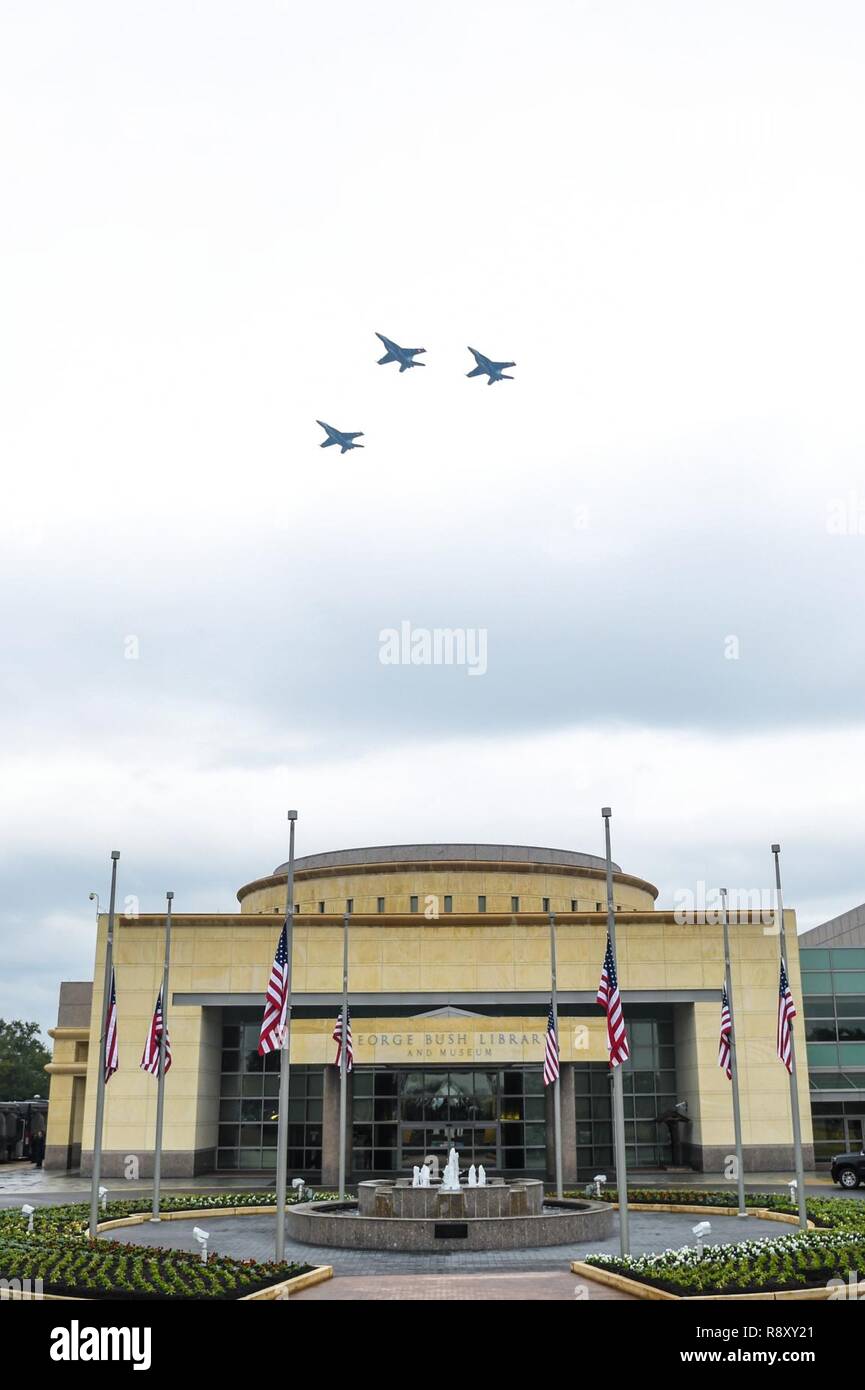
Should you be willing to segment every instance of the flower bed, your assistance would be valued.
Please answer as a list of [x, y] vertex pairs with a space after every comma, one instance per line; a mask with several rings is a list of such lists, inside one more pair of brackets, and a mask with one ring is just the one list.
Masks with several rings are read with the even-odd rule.
[[[33, 1232], [27, 1231], [28, 1220], [19, 1209], [0, 1210], [0, 1278], [10, 1281], [42, 1281], [43, 1293], [93, 1299], [182, 1300], [211, 1299], [236, 1300], [310, 1271], [311, 1265], [243, 1260], [212, 1254], [205, 1265], [196, 1251], [145, 1247], [108, 1240], [91, 1240], [86, 1234], [90, 1208], [84, 1203], [36, 1209]], [[273, 1193], [200, 1194], [193, 1197], [166, 1197], [160, 1208], [166, 1213], [273, 1205]], [[111, 1201], [100, 1215], [106, 1221], [137, 1215], [148, 1209], [140, 1198]], [[327, 1200], [326, 1194], [316, 1194], [316, 1200]]]
[[[850, 1280], [853, 1275], [865, 1282], [865, 1203], [840, 1199], [807, 1199], [806, 1213], [819, 1229], [807, 1232], [797, 1231], [774, 1240], [748, 1240], [706, 1247], [701, 1257], [693, 1246], [637, 1257], [587, 1256], [582, 1263], [630, 1278], [681, 1297], [708, 1294], [754, 1294], [825, 1288], [830, 1279]], [[629, 1189], [629, 1201], [637, 1210], [640, 1205], [657, 1205], [738, 1208], [735, 1193], [684, 1190]], [[746, 1206], [795, 1215], [798, 1209], [785, 1197], [747, 1194]], [[617, 1201], [615, 1188], [602, 1193], [602, 1200]]]

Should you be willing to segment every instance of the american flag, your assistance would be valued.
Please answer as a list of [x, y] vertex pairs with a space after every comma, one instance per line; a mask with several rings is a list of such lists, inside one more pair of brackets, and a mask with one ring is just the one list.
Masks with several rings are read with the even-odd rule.
[[596, 1001], [605, 1010], [607, 1018], [607, 1043], [610, 1067], [614, 1067], [629, 1059], [630, 1054], [617, 979], [616, 966], [610, 937], [608, 932], [606, 949]]
[[[155, 1076], [159, 1076], [160, 1044], [164, 1023], [162, 990], [160, 989], [140, 1065], [140, 1069], [144, 1070]], [[170, 1038], [166, 1027], [165, 1032], [165, 1074], [169, 1070], [172, 1060]]]
[[551, 1000], [546, 1032], [543, 1067], [543, 1078], [545, 1086], [553, 1083], [558, 1079], [560, 1071], [559, 1060], [559, 1050], [555, 1026], [553, 1006]]
[[785, 963], [782, 958], [780, 965], [777, 1038], [777, 1055], [788, 1071], [792, 1073], [792, 1021], [796, 1016], [796, 1010], [789, 984]]
[[117, 1009], [115, 975], [112, 967], [109, 1001], [105, 1022], [105, 1065], [104, 1078], [106, 1085], [113, 1074], [118, 1070], [119, 1064], [117, 1029]]
[[[346, 1071], [351, 1072], [353, 1065], [353, 1050], [350, 1011], [347, 1010], [346, 1051]], [[336, 1066], [341, 1066], [342, 1046], [342, 1014], [341, 1011], [337, 1018], [332, 1035], [333, 1040], [337, 1043], [337, 1051], [335, 1061]]]
[[287, 944], [287, 932], [285, 924], [281, 932], [267, 987], [258, 1048], [259, 1056], [281, 1049], [284, 1040], [287, 1021], [289, 968]]
[[726, 1073], [728, 1079], [732, 1079], [731, 1055], [731, 1042], [732, 1022], [727, 991], [725, 982], [722, 993], [720, 1034], [718, 1060], [718, 1064]]

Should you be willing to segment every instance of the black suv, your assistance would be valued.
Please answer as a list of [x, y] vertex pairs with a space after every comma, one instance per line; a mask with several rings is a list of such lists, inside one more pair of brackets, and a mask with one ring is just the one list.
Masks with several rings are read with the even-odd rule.
[[856, 1153], [851, 1152], [833, 1156], [831, 1163], [831, 1176], [833, 1181], [848, 1189], [856, 1188], [860, 1182], [865, 1182], [865, 1151]]

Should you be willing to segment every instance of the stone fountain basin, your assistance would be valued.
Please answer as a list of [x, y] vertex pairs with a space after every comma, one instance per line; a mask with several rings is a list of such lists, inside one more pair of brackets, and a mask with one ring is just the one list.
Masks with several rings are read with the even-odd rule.
[[543, 1185], [538, 1179], [505, 1183], [499, 1180], [478, 1188], [462, 1188], [457, 1192], [442, 1192], [439, 1187], [413, 1188], [406, 1182], [372, 1181], [358, 1185], [358, 1201], [307, 1203], [289, 1206], [285, 1212], [289, 1237], [301, 1243], [342, 1248], [414, 1252], [441, 1252], [526, 1249], [557, 1245], [578, 1245], [604, 1239], [613, 1231], [614, 1213], [610, 1204], [577, 1199], [543, 1200]]
[[500, 1179], [490, 1181], [484, 1186], [463, 1186], [457, 1191], [444, 1190], [439, 1183], [426, 1187], [413, 1187], [409, 1180], [369, 1180], [358, 1184], [358, 1214], [364, 1217], [458, 1220], [526, 1216], [540, 1216], [544, 1201], [543, 1183], [536, 1179], [516, 1180], [507, 1183]]

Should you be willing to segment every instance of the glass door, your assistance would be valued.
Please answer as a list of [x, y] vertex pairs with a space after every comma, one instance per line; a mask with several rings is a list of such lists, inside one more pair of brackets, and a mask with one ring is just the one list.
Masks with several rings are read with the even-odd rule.
[[478, 1124], [455, 1121], [449, 1124], [401, 1126], [401, 1154], [400, 1167], [409, 1173], [415, 1164], [420, 1165], [428, 1155], [438, 1156], [440, 1169], [444, 1167], [451, 1148], [456, 1149], [462, 1171], [470, 1166], [483, 1164], [489, 1174], [500, 1167], [499, 1152], [499, 1127], [497, 1123]]

